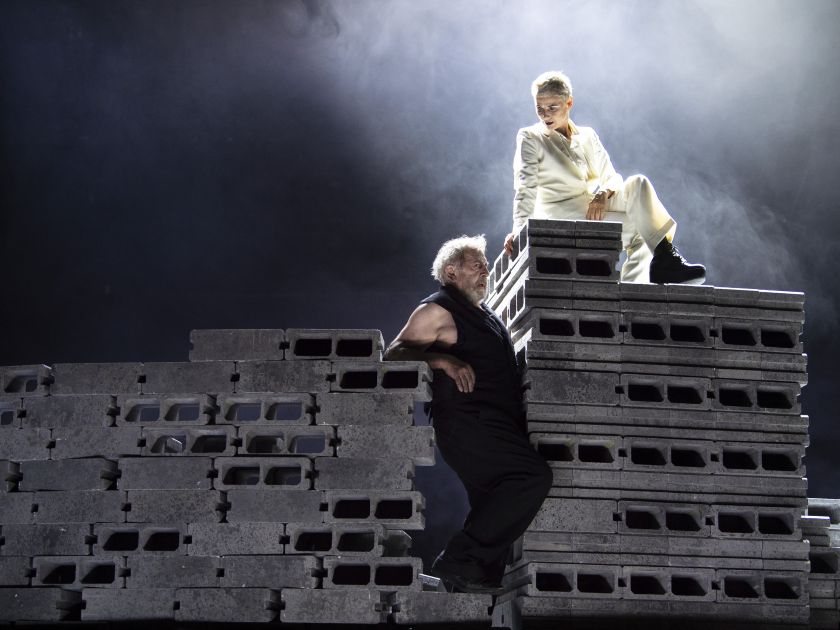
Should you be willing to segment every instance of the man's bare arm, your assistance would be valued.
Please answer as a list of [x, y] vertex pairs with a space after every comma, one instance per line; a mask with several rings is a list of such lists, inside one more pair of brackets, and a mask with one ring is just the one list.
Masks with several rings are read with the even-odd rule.
[[432, 369], [441, 369], [454, 380], [460, 392], [471, 392], [475, 385], [475, 372], [470, 365], [449, 354], [443, 353], [426, 352], [426, 349], [436, 342], [449, 346], [457, 342], [457, 330], [451, 315], [447, 310], [433, 303], [421, 305], [412, 313], [403, 329], [388, 347], [383, 357], [384, 360], [426, 361]]

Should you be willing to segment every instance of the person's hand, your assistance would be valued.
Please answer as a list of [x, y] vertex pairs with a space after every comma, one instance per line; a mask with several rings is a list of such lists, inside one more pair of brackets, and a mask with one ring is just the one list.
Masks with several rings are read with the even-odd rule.
[[515, 237], [514, 233], [509, 233], [505, 238], [503, 246], [504, 251], [509, 257], [512, 256], [513, 246], [514, 237]]
[[441, 369], [454, 380], [459, 391], [463, 393], [468, 393], [473, 391], [475, 385], [476, 377], [474, 370], [469, 364], [458, 359], [452, 356], [448, 356], [441, 360], [439, 367]]
[[613, 196], [614, 191], [610, 190], [603, 190], [598, 192], [590, 202], [587, 211], [585, 218], [588, 220], [592, 220], [599, 221], [603, 220], [606, 213], [607, 204], [607, 200]]

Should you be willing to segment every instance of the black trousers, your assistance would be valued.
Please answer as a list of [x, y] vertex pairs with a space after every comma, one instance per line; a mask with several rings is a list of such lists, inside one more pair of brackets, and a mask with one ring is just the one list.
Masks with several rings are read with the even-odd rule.
[[473, 403], [459, 406], [435, 406], [433, 423], [437, 444], [444, 459], [462, 481], [468, 494], [470, 509], [462, 530], [452, 537], [445, 548], [445, 554], [453, 561], [467, 565], [479, 565], [483, 574], [493, 579], [501, 579], [510, 546], [527, 528], [542, 504], [552, 484], [551, 468], [528, 441], [523, 421], [497, 407]]

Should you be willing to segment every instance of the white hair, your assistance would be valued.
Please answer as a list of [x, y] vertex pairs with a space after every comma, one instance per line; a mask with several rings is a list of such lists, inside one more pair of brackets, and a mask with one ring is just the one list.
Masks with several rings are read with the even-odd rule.
[[446, 284], [445, 269], [448, 265], [460, 263], [464, 258], [467, 251], [474, 251], [484, 254], [486, 249], [486, 240], [484, 234], [473, 236], [462, 235], [462, 236], [448, 241], [443, 244], [439, 250], [434, 260], [431, 270], [431, 276], [441, 284]]
[[549, 71], [541, 74], [531, 83], [531, 91], [532, 97], [547, 95], [557, 96], [566, 99], [572, 96], [572, 85], [570, 79], [563, 73], [559, 71]]

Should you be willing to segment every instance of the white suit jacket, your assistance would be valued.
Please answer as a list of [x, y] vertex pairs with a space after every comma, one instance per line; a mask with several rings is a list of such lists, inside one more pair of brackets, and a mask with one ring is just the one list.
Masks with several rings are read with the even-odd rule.
[[518, 131], [514, 161], [514, 184], [515, 192], [513, 210], [514, 231], [524, 224], [528, 218], [557, 218], [566, 217], [571, 207], [578, 209], [585, 215], [586, 209], [596, 189], [619, 191], [624, 180], [615, 170], [606, 151], [592, 128], [575, 126], [570, 120], [572, 135], [571, 142], [561, 133], [550, 130], [541, 122]]

